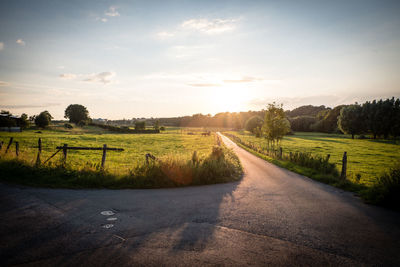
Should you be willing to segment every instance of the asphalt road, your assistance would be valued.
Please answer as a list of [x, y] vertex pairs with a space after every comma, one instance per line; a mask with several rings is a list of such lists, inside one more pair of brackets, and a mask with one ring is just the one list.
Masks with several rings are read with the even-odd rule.
[[234, 183], [172, 189], [144, 190], [77, 190], [33, 188], [0, 184], [0, 265], [65, 266], [188, 265], [247, 265], [336, 266], [375, 265], [400, 266], [400, 214], [381, 208], [367, 205], [351, 194], [279, 168], [256, 157], [238, 147], [224, 137], [224, 142], [236, 151], [246, 171], [242, 181]]

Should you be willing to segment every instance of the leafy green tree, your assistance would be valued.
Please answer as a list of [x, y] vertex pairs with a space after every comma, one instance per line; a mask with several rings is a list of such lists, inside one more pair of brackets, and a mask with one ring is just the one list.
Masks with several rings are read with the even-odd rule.
[[245, 124], [245, 130], [252, 132], [254, 134], [256, 134], [257, 130], [262, 128], [263, 123], [263, 119], [259, 116], [256, 115], [248, 119]]
[[156, 120], [154, 123], [154, 128], [155, 130], [159, 130], [160, 128], [159, 124], [159, 120]]
[[340, 112], [340, 115], [338, 119], [338, 125], [340, 130], [345, 133], [350, 134], [352, 135], [352, 139], [354, 139], [354, 135], [362, 133], [365, 129], [363, 115], [361, 106], [357, 104], [353, 104], [355, 105], [350, 105], [342, 108]]
[[48, 111], [44, 111], [35, 117], [35, 125], [39, 127], [44, 128], [48, 126], [53, 118], [49, 112]]
[[78, 104], [72, 104], [68, 106], [65, 111], [65, 118], [69, 119], [70, 122], [78, 124], [78, 123], [83, 122], [87, 122], [89, 119], [89, 113], [86, 107], [82, 105]]
[[279, 106], [274, 103], [272, 104], [268, 104], [267, 111], [266, 109], [264, 121], [262, 128], [262, 132], [265, 137], [275, 145], [275, 141], [277, 145], [278, 145], [283, 136], [291, 131], [290, 124], [282, 107], [282, 105]]

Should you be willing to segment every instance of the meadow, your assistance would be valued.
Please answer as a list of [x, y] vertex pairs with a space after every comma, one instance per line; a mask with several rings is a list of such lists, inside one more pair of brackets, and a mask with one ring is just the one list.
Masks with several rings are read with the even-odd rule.
[[[394, 141], [386, 140], [360, 139], [351, 139], [350, 135], [329, 134], [319, 133], [297, 132], [293, 135], [289, 135], [284, 137], [280, 144], [284, 153], [297, 152], [309, 152], [315, 155], [320, 155], [325, 158], [327, 154], [330, 154], [330, 162], [335, 163], [340, 172], [344, 150], [347, 152], [348, 167], [347, 176], [350, 181], [359, 183], [366, 186], [372, 186], [375, 182], [377, 177], [391, 168], [394, 164], [400, 160], [400, 145]], [[267, 140], [263, 138], [258, 138], [246, 131], [230, 131], [229, 133], [237, 136], [245, 141], [250, 142], [259, 147], [264, 149], [267, 145]], [[360, 175], [360, 180], [357, 182], [357, 175]]]
[[[108, 151], [105, 167], [108, 172], [119, 175], [124, 174], [137, 165], [145, 163], [145, 154], [150, 153], [158, 158], [167, 157], [177, 157], [186, 159], [190, 159], [195, 150], [199, 157], [203, 158], [210, 154], [215, 141], [214, 135], [208, 136], [202, 136], [199, 131], [194, 135], [188, 135], [187, 132], [176, 128], [169, 129], [159, 134], [128, 134], [110, 133], [97, 127], [87, 126], [80, 128], [66, 129], [60, 125], [55, 125], [51, 129], [43, 130], [28, 130], [16, 133], [0, 132], [0, 141], [4, 142], [2, 153], [4, 152], [10, 137], [13, 137], [15, 141], [19, 142], [20, 150], [20, 158], [30, 162], [35, 162], [37, 153], [38, 138], [42, 138], [42, 162], [48, 158], [56, 151], [56, 147], [65, 144], [69, 146], [92, 147], [102, 147], [105, 143], [109, 147], [118, 148], [122, 148], [125, 150], [120, 152]], [[80, 169], [86, 166], [91, 166], [101, 163], [102, 151], [85, 151], [68, 150], [67, 163], [72, 169]], [[62, 154], [60, 151], [54, 158], [50, 160], [50, 164], [56, 164], [62, 159]], [[15, 157], [15, 143], [8, 153], [10, 157]]]

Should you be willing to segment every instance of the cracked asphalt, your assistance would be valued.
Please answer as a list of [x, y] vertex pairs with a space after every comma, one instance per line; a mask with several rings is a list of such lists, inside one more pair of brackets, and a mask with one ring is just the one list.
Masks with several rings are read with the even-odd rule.
[[37, 188], [0, 184], [0, 265], [47, 266], [161, 266], [212, 265], [241, 266], [245, 265], [312, 266], [366, 266], [370, 265], [400, 266], [400, 214], [383, 208], [367, 205], [351, 193], [337, 189], [275, 166], [258, 158], [238, 147], [224, 136], [223, 141], [237, 153], [245, 170], [245, 175], [240, 182], [184, 188], [145, 190], [78, 190]]

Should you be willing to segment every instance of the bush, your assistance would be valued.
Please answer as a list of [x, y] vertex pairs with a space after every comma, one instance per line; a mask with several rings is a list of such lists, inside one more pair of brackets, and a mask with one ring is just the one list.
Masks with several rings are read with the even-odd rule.
[[395, 166], [378, 178], [376, 184], [364, 193], [364, 197], [369, 203], [383, 205], [400, 211], [400, 161]]
[[64, 127], [68, 129], [72, 129], [73, 127], [71, 124], [67, 123], [66, 124], [65, 122]]

